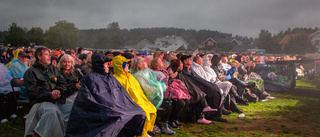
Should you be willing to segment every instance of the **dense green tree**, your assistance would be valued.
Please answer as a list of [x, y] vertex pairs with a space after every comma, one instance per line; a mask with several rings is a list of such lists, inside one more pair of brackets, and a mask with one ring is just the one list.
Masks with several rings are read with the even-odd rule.
[[47, 47], [54, 48], [75, 48], [78, 38], [78, 28], [75, 27], [74, 23], [70, 23], [64, 20], [63, 21], [59, 21], [55, 23], [55, 26], [50, 27], [48, 31], [46, 33], [45, 40], [45, 44]]
[[108, 47], [110, 48], [114, 48], [121, 47], [123, 44], [122, 39], [120, 33], [120, 28], [118, 22], [113, 22], [109, 24], [108, 25], [108, 26], [106, 30], [107, 35], [108, 39]]
[[37, 45], [44, 45], [44, 30], [43, 32], [42, 28], [38, 27], [32, 27], [26, 34], [30, 41], [31, 42], [36, 44]]
[[281, 51], [281, 47], [278, 43], [280, 42], [276, 42], [274, 41], [278, 39], [273, 39], [272, 34], [267, 30], [261, 30], [256, 44], [257, 44], [257, 47], [261, 49], [265, 49], [266, 51], [266, 53], [280, 53]]
[[22, 28], [17, 25], [16, 23], [12, 23], [9, 28], [8, 31], [7, 35], [5, 35], [4, 42], [6, 44], [11, 44], [11, 46], [29, 46], [30, 44], [30, 43], [26, 35], [27, 28], [26, 30], [26, 28]]
[[311, 41], [308, 39], [306, 35], [302, 34], [294, 38], [292, 38], [289, 40], [289, 44], [285, 46], [285, 50], [284, 50], [286, 54], [297, 54], [314, 53], [316, 50], [317, 52], [317, 48], [316, 47], [312, 45]]

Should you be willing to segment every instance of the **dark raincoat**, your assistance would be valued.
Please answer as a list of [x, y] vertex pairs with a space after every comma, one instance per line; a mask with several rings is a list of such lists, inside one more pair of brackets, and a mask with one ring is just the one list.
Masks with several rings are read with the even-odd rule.
[[186, 70], [188, 69], [184, 67], [183, 71], [182, 69], [182, 74], [178, 75], [180, 80], [184, 82], [189, 90], [192, 97], [191, 100], [191, 102], [197, 102], [202, 98], [205, 96], [207, 102], [210, 107], [216, 109], [221, 108], [222, 104], [222, 101], [225, 99], [221, 97], [221, 95], [220, 90], [216, 84], [212, 83], [209, 82], [199, 76], [194, 72], [193, 72], [191, 68], [190, 67], [190, 71]]
[[105, 137], [111, 137], [120, 136], [120, 134], [126, 134], [124, 136], [130, 136], [141, 135], [144, 127], [146, 116], [142, 108], [133, 101], [123, 86], [119, 82], [116, 78], [109, 74], [105, 73], [103, 64], [104, 64], [106, 57], [102, 55], [96, 55], [92, 61], [92, 71], [83, 77], [81, 81], [81, 88], [75, 101], [72, 109], [67, 127], [66, 136], [81, 136], [90, 137], [94, 136]]

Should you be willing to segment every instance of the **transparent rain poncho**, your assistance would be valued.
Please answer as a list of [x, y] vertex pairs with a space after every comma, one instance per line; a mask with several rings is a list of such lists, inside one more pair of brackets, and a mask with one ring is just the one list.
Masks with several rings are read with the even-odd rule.
[[135, 73], [132, 74], [139, 83], [141, 86], [147, 98], [157, 109], [161, 106], [163, 99], [163, 93], [166, 89], [167, 88], [163, 80], [167, 80], [166, 79], [165, 75], [161, 72], [154, 71], [150, 69], [146, 69], [145, 71], [139, 71]]

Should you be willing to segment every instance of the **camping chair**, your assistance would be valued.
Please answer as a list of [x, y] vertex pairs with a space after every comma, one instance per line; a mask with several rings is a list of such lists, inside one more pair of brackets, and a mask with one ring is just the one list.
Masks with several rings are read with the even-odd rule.
[[16, 121], [19, 116], [23, 119], [21, 120], [24, 121], [24, 119], [22, 115], [21, 111], [24, 106], [29, 108], [27, 109], [29, 109], [31, 105], [29, 101], [29, 100], [22, 99], [16, 96], [17, 94], [15, 93], [19, 93], [18, 95], [20, 95], [19, 91], [17, 88], [18, 87], [24, 86], [24, 83], [23, 78], [15, 78], [11, 80], [10, 83], [12, 87], [12, 89], [15, 94], [14, 95], [17, 105], [17, 116], [18, 117], [14, 118], [13, 124], [15, 124]]

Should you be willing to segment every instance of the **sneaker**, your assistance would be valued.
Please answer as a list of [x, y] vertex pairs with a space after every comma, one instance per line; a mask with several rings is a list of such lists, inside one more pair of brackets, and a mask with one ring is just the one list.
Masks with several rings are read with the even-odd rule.
[[183, 125], [177, 120], [174, 121], [176, 126], [181, 127]]
[[169, 121], [169, 126], [172, 128], [177, 130], [178, 129], [180, 128], [174, 123], [176, 122], [172, 121], [170, 123]]
[[14, 119], [15, 118], [18, 116], [16, 114], [12, 114], [10, 117]]
[[219, 122], [228, 122], [228, 119], [227, 119], [220, 117], [216, 117], [211, 120], [213, 120]]
[[209, 124], [213, 122], [208, 120], [207, 120], [204, 118], [200, 119], [199, 120], [198, 118], [197, 123], [204, 124]]
[[5, 123], [8, 122], [8, 119], [3, 119], [2, 118], [1, 123]]
[[203, 112], [214, 112], [219, 110], [216, 109], [212, 109], [211, 107], [207, 107], [203, 109]]
[[229, 115], [233, 112], [224, 108], [222, 108], [222, 114], [225, 115]]

